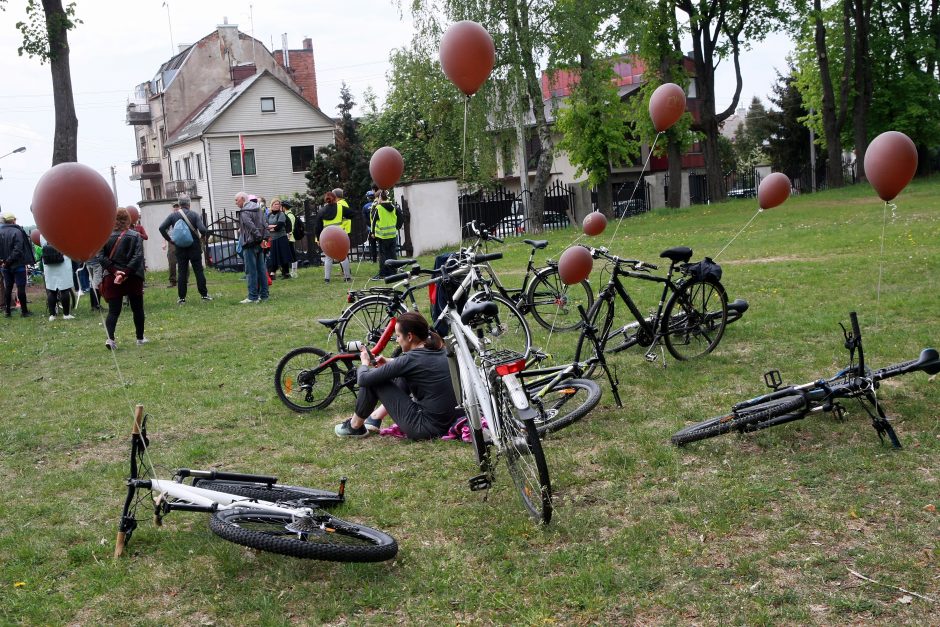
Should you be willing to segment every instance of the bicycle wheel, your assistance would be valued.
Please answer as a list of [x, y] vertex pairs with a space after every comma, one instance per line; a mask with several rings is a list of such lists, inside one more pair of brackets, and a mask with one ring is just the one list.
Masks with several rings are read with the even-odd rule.
[[687, 427], [674, 434], [671, 438], [673, 444], [680, 445], [713, 437], [735, 430], [742, 432], [755, 429], [749, 427], [761, 422], [780, 417], [786, 414], [794, 413], [793, 419], [804, 416], [808, 409], [802, 395], [796, 394], [754, 405], [751, 407], [728, 413]]
[[728, 311], [726, 293], [721, 284], [710, 279], [703, 280], [691, 280], [683, 284], [674, 292], [665, 309], [663, 334], [667, 349], [677, 360], [687, 360], [710, 353], [720, 341], [726, 327]]
[[[606, 353], [606, 342], [613, 324], [613, 311], [612, 296], [596, 300], [587, 313], [587, 320], [596, 330], [597, 336], [600, 340], [600, 349]], [[582, 328], [576, 347], [574, 358], [575, 362], [586, 362], [597, 359], [597, 348], [587, 335]], [[593, 362], [584, 369], [584, 377], [593, 378], [596, 372], [597, 363]]]
[[581, 419], [599, 403], [601, 396], [600, 387], [593, 381], [586, 379], [567, 379], [555, 383], [543, 397], [537, 398], [533, 395], [540, 391], [544, 384], [537, 383], [524, 386], [533, 404], [537, 407], [540, 415], [535, 421], [539, 436], [543, 437], [548, 434], [559, 430]]
[[520, 312], [509, 300], [498, 294], [478, 292], [469, 297], [468, 302], [492, 301], [498, 305], [498, 309], [495, 319], [484, 324], [484, 335], [489, 341], [489, 350], [509, 350], [527, 356], [531, 347], [531, 333], [527, 323]]
[[340, 494], [331, 491], [275, 484], [270, 486], [260, 483], [226, 480], [195, 479], [192, 484], [197, 487], [239, 496], [276, 503], [290, 503], [296, 507], [332, 507], [343, 503], [344, 499]]
[[593, 303], [593, 292], [589, 282], [585, 280], [570, 286], [561, 282], [557, 267], [551, 266], [538, 272], [527, 290], [526, 299], [533, 317], [538, 324], [547, 330], [567, 331], [579, 328], [583, 323], [578, 310], [580, 304], [587, 312]]
[[275, 386], [278, 396], [285, 405], [296, 412], [307, 412], [328, 406], [335, 397], [340, 385], [340, 376], [339, 369], [335, 362], [325, 365], [321, 363], [329, 355], [325, 351], [312, 347], [301, 347], [288, 352], [278, 363], [275, 373]]
[[[347, 352], [347, 342], [354, 341], [360, 341], [367, 342], [371, 346], [378, 342], [386, 328], [390, 319], [389, 309], [395, 302], [387, 296], [374, 295], [364, 297], [347, 308], [343, 313], [335, 329], [337, 348], [339, 352]], [[408, 310], [402, 305], [398, 306], [398, 313], [404, 313]]]
[[495, 402], [497, 407], [499, 424], [499, 454], [505, 458], [508, 470], [527, 511], [538, 522], [546, 524], [550, 521], [552, 513], [552, 499], [551, 488], [547, 465], [536, 425], [533, 419], [517, 419], [514, 407], [505, 390], [500, 389], [496, 394]]
[[320, 510], [315, 510], [312, 516], [300, 518], [290, 515], [246, 507], [238, 507], [215, 512], [210, 518], [210, 527], [218, 536], [235, 543], [264, 551], [301, 558], [348, 562], [374, 562], [388, 560], [395, 556], [398, 550], [397, 542], [390, 536], [378, 530], [344, 521]]

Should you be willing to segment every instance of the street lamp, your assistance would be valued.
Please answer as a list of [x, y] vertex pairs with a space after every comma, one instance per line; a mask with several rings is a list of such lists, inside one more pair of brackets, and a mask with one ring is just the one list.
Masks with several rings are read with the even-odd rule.
[[3, 155], [0, 155], [0, 159], [1, 158], [8, 156], [12, 154], [21, 153], [26, 151], [26, 147], [24, 146], [20, 146], [22, 147], [17, 148], [10, 152]]

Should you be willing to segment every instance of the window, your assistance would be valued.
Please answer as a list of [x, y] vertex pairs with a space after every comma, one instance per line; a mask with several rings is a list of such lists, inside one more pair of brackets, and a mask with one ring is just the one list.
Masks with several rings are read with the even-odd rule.
[[196, 155], [197, 172], [199, 180], [203, 180], [203, 168], [201, 156], [201, 153]]
[[261, 97], [261, 112], [275, 112], [275, 97]]
[[184, 164], [184, 168], [186, 175], [185, 179], [192, 179], [193, 177], [192, 175], [191, 160], [190, 156], [183, 159]]
[[301, 172], [309, 170], [310, 162], [314, 160], [315, 148], [312, 144], [307, 146], [291, 146], [292, 171], [297, 172]]
[[146, 137], [141, 135], [140, 140], [139, 159], [147, 159], [147, 155], [148, 153], [147, 148]]
[[[232, 176], [242, 176], [241, 158], [241, 154], [239, 150], [230, 150], [230, 160]], [[254, 149], [246, 149], [244, 153], [245, 169], [245, 175], [256, 175], [256, 169]]]
[[180, 161], [176, 159], [175, 164], [175, 173], [176, 175], [175, 180], [180, 180], [182, 179], [181, 172], [181, 168]]

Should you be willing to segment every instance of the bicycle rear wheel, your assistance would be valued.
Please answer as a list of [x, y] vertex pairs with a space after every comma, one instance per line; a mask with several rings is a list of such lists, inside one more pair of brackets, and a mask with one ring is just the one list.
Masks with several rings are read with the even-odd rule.
[[348, 562], [377, 562], [393, 558], [398, 552], [397, 542], [390, 536], [378, 530], [344, 521], [321, 510], [306, 518], [297, 518], [288, 514], [265, 511], [248, 507], [238, 507], [215, 512], [210, 518], [210, 527], [214, 533], [229, 541], [263, 551], [301, 558]]
[[704, 280], [691, 280], [683, 284], [674, 292], [665, 309], [663, 334], [666, 347], [677, 360], [687, 360], [710, 353], [720, 341], [726, 327], [728, 313], [726, 292], [721, 284], [710, 279]]
[[296, 507], [331, 507], [339, 505], [345, 502], [343, 496], [335, 492], [310, 488], [275, 484], [270, 486], [260, 483], [226, 480], [195, 479], [193, 485], [202, 488], [239, 496], [276, 503], [290, 503]]
[[489, 341], [489, 350], [508, 350], [527, 356], [531, 347], [531, 333], [528, 325], [522, 315], [514, 305], [507, 299], [498, 294], [478, 292], [469, 297], [468, 302], [483, 302], [490, 301], [498, 304], [496, 318], [491, 321], [483, 323], [484, 335]]
[[508, 470], [527, 511], [538, 522], [544, 524], [550, 522], [553, 507], [551, 488], [547, 464], [535, 422], [531, 419], [521, 419], [516, 417], [514, 407], [505, 390], [500, 389], [495, 400], [499, 414], [499, 454], [505, 458]]
[[339, 388], [340, 376], [339, 369], [335, 362], [325, 366], [321, 363], [329, 354], [315, 347], [301, 347], [288, 352], [278, 363], [275, 373], [275, 389], [282, 402], [293, 411], [303, 413], [328, 406], [334, 399]]
[[533, 395], [542, 389], [543, 384], [538, 383], [526, 385], [525, 388], [534, 406], [538, 407], [540, 416], [535, 421], [538, 433], [541, 437], [566, 427], [582, 418], [598, 404], [601, 398], [601, 390], [596, 382], [586, 379], [567, 379], [555, 383], [543, 397], [537, 398]]
[[589, 282], [585, 280], [570, 286], [561, 281], [557, 267], [551, 266], [538, 272], [529, 287], [526, 297], [532, 316], [539, 325], [548, 330], [567, 331], [579, 328], [583, 323], [578, 310], [580, 304], [587, 312], [593, 303], [593, 292]]
[[[338, 352], [347, 352], [347, 342], [354, 341], [367, 342], [371, 346], [378, 342], [386, 328], [391, 318], [388, 309], [394, 305], [394, 300], [386, 296], [375, 295], [364, 297], [347, 308], [343, 313], [335, 329]], [[408, 310], [402, 305], [398, 305], [398, 314], [404, 313]]]
[[[788, 414], [793, 414], [793, 420], [803, 417], [808, 410], [803, 395], [796, 394], [758, 404], [748, 408], [730, 412], [687, 427], [674, 434], [671, 438], [672, 444], [681, 445], [713, 437], [735, 430], [742, 432], [756, 430], [766, 421], [779, 418]], [[772, 424], [781, 424], [780, 420]], [[764, 426], [773, 426], [771, 423]]]

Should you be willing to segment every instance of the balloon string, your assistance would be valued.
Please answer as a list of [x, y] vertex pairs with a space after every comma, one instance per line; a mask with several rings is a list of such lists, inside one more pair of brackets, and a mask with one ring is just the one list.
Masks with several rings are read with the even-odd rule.
[[896, 204], [885, 201], [883, 212], [883, 221], [881, 237], [879, 265], [879, 270], [876, 291], [876, 303], [875, 328], [877, 331], [880, 312], [880, 290], [882, 279], [884, 260], [884, 245], [887, 216], [887, 211], [890, 203], [893, 215], [896, 208]]
[[[626, 207], [628, 209], [637, 191], [640, 184], [643, 180], [643, 177], [654, 151], [657, 141], [664, 131], [659, 131], [655, 137], [643, 166], [639, 174], [633, 190], [627, 202]], [[608, 245], [611, 246], [615, 239], [620, 226], [627, 214], [626, 209], [619, 219], [616, 227]]]
[[467, 131], [467, 126], [468, 108], [470, 100], [470, 96], [468, 95], [465, 100], [465, 105], [463, 125], [463, 136], [462, 140], [463, 144], [462, 153], [462, 178], [465, 183], [466, 177], [465, 178], [466, 155]]
[[714, 255], [713, 260], [717, 260], [720, 255], [734, 242], [737, 237], [743, 233], [759, 214], [763, 212], [763, 209], [759, 208], [752, 218], [744, 225], [718, 253]]

